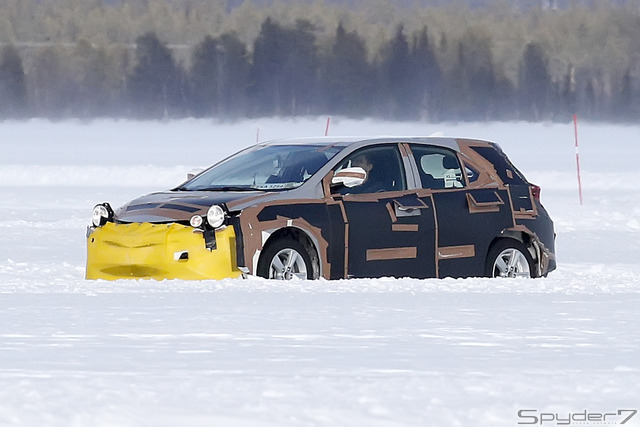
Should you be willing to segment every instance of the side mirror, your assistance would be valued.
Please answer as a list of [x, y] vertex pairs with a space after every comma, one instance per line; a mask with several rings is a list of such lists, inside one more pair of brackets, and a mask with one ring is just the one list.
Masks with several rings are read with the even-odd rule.
[[195, 176], [199, 174], [204, 170], [202, 169], [193, 169], [187, 173], [187, 179], [188, 181], [195, 177]]
[[336, 186], [341, 185], [350, 188], [358, 186], [363, 184], [367, 177], [367, 172], [363, 168], [359, 167], [349, 167], [340, 170], [335, 173], [331, 181], [331, 184]]

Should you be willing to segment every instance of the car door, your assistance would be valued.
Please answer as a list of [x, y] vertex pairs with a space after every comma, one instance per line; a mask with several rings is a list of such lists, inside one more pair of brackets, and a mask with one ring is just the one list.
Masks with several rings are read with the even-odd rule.
[[437, 228], [436, 242], [437, 272], [438, 277], [456, 277], [479, 276], [484, 274], [486, 254], [490, 243], [503, 229], [513, 223], [509, 206], [509, 197], [506, 189], [495, 186], [484, 187], [469, 185], [469, 177], [473, 176], [474, 171], [464, 171], [467, 178], [463, 177], [459, 160], [455, 151], [444, 147], [419, 144], [411, 144], [410, 148], [415, 160], [424, 192], [432, 197], [436, 214]]
[[380, 277], [384, 276], [401, 277], [435, 277], [435, 223], [433, 202], [429, 196], [425, 199], [419, 198], [415, 189], [407, 190], [407, 172], [398, 144], [385, 144], [361, 149], [353, 153], [338, 165], [337, 170], [346, 167], [361, 167], [367, 171], [367, 179], [362, 185], [350, 188], [343, 187], [332, 190], [332, 199], [341, 205], [345, 230], [344, 235], [345, 277]]

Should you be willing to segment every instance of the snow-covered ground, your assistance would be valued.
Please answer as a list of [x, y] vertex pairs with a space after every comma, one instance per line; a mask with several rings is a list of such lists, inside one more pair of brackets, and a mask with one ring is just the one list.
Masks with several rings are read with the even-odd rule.
[[635, 166], [640, 155], [640, 127], [579, 124], [584, 203], [579, 205], [572, 124], [433, 124], [332, 120], [330, 135], [427, 135], [442, 130], [446, 135], [477, 137], [497, 141], [527, 177], [542, 186], [542, 200], [556, 223], [558, 269], [543, 280], [466, 279], [462, 280], [372, 280], [279, 282], [256, 279], [193, 282], [179, 281], [84, 281], [85, 231], [93, 205], [106, 200], [117, 206], [143, 193], [174, 186], [192, 169], [205, 166], [257, 140], [324, 134], [325, 118], [291, 121], [261, 120], [226, 123], [191, 120], [164, 123], [113, 121], [51, 123], [42, 121], [0, 123], [0, 426], [397, 426], [640, 425], [640, 368], [640, 173]]

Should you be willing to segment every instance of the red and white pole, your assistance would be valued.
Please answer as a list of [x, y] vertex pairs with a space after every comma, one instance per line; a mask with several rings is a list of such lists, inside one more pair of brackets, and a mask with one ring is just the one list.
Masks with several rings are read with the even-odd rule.
[[582, 187], [581, 183], [580, 166], [579, 154], [578, 135], [577, 118], [577, 114], [574, 114], [573, 117], [574, 124], [575, 142], [576, 164], [577, 168], [577, 175], [579, 194], [580, 205], [583, 205]]

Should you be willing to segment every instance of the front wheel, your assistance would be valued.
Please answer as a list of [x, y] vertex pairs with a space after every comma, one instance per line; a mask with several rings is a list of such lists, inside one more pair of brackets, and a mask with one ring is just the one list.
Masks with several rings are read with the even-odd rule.
[[529, 278], [533, 277], [534, 265], [533, 259], [525, 246], [521, 242], [511, 239], [503, 239], [496, 242], [491, 248], [487, 257], [486, 274], [489, 277], [524, 277]]
[[289, 238], [278, 240], [268, 245], [265, 249], [260, 259], [258, 266], [258, 275], [265, 278], [281, 280], [304, 279], [313, 279], [313, 267], [310, 255], [303, 245], [299, 241]]

